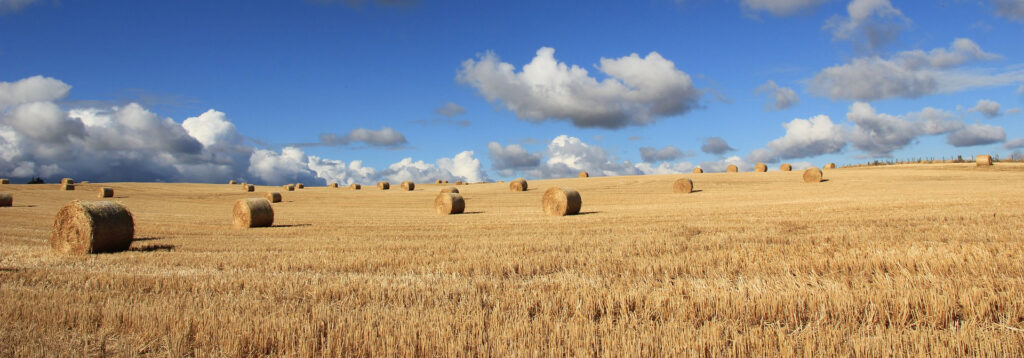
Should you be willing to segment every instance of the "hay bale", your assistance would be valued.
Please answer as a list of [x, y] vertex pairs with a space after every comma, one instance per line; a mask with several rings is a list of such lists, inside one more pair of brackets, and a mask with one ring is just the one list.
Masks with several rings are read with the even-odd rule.
[[272, 203], [282, 202], [282, 195], [278, 192], [268, 192], [265, 194], [265, 198]]
[[10, 184], [10, 183], [9, 179], [0, 179], [0, 184], [5, 185]]
[[390, 183], [386, 181], [382, 181], [377, 183], [377, 189], [380, 190], [389, 190], [390, 188]]
[[296, 183], [295, 186], [297, 189], [304, 189], [304, 187], [305, 187], [303, 183]]
[[263, 198], [248, 198], [237, 200], [233, 208], [232, 223], [234, 228], [269, 227], [273, 224], [274, 218], [274, 213], [270, 201]]
[[693, 189], [693, 183], [691, 179], [685, 178], [681, 178], [676, 180], [673, 184], [673, 191], [677, 193], [691, 193]]
[[464, 185], [464, 182], [460, 180], [456, 181], [455, 185]]
[[834, 169], [836, 168], [836, 164], [834, 163], [827, 163], [824, 168], [827, 169]]
[[510, 191], [516, 192], [520, 192], [527, 191], [528, 187], [527, 181], [523, 178], [518, 178], [514, 180], [509, 184]]
[[568, 188], [563, 188], [553, 187], [546, 190], [542, 198], [542, 204], [544, 211], [547, 215], [556, 216], [574, 215], [579, 213], [582, 203], [580, 194], [575, 190]]
[[244, 191], [249, 192], [254, 192], [255, 188], [254, 185], [250, 184], [247, 184], [243, 189]]
[[439, 179], [435, 181], [435, 184], [442, 184], [442, 180]]
[[458, 193], [439, 193], [434, 202], [435, 211], [439, 215], [462, 214], [465, 209], [465, 202], [462, 196]]
[[792, 169], [792, 168], [791, 164], [787, 163], [784, 163], [780, 165], [780, 171], [791, 171]]
[[446, 184], [450, 182], [448, 180], [444, 180], [443, 183]]
[[581, 171], [578, 175], [579, 178], [587, 178], [589, 177], [589, 173], [585, 171]]
[[329, 184], [329, 187], [332, 188], [339, 188], [339, 184], [335, 182], [333, 182]]
[[133, 216], [127, 208], [119, 203], [111, 201], [83, 201], [75, 200], [66, 204], [58, 210], [51, 233], [50, 244], [54, 251], [60, 254], [81, 255], [93, 253], [117, 252], [127, 250], [131, 245], [134, 233], [134, 225]]
[[804, 182], [811, 183], [817, 183], [822, 181], [823, 175], [821, 170], [815, 167], [811, 167], [806, 169], [803, 174], [803, 178]]
[[765, 163], [761, 162], [760, 162], [755, 165], [755, 172], [766, 172], [767, 170], [767, 166]]
[[65, 191], [71, 191], [75, 190], [75, 186], [73, 184], [63, 183], [61, 184], [60, 185], [60, 190]]
[[727, 172], [732, 173], [736, 173], [738, 172], [738, 168], [736, 165], [730, 164], [727, 168]]
[[109, 187], [102, 187], [101, 189], [100, 187], [98, 194], [98, 198], [109, 198], [114, 196], [113, 188]]
[[361, 186], [360, 184], [352, 183], [354, 184], [350, 184], [349, 188], [352, 190], [361, 190]]
[[11, 207], [13, 204], [13, 194], [9, 192], [0, 192], [0, 207]]
[[993, 165], [993, 160], [991, 156], [992, 155], [978, 155], [976, 158], [976, 165], [979, 166], [989, 166]]
[[457, 188], [453, 187], [445, 187], [440, 190], [440, 193], [460, 193], [460, 192]]
[[229, 183], [230, 185], [234, 185], [238, 184], [236, 180], [230, 180]]
[[699, 174], [703, 173], [703, 169], [699, 167], [695, 168], [694, 168], [692, 172], [695, 174]]
[[294, 185], [290, 184], [285, 184], [287, 185], [283, 185], [282, 188], [283, 189], [287, 191], [294, 191]]
[[75, 181], [71, 178], [62, 178], [60, 183], [63, 184], [75, 184]]
[[401, 189], [404, 191], [413, 191], [415, 187], [415, 183], [411, 181], [403, 181], [401, 184]]

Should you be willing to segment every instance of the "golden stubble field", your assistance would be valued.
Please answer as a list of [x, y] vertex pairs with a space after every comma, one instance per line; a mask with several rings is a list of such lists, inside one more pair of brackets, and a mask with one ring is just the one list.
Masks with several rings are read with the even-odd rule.
[[[0, 356], [410, 356], [822, 356], [826, 355], [941, 356], [1024, 356], [1024, 165], [1001, 163], [987, 169], [969, 164], [940, 164], [825, 170], [826, 183], [804, 184], [800, 172], [634, 176], [530, 181], [530, 191], [514, 194], [502, 183], [459, 186], [467, 203], [466, 215], [436, 216], [431, 205], [440, 185], [418, 184], [414, 192], [378, 191], [366, 182], [362, 191], [313, 187], [284, 193], [284, 202], [275, 204], [275, 227], [243, 230], [229, 228], [233, 201], [281, 188], [258, 186], [255, 193], [243, 193], [238, 185], [107, 183], [136, 217], [136, 239], [129, 252], [78, 257], [54, 256], [47, 243], [57, 207], [72, 199], [94, 200], [99, 184], [79, 185], [75, 192], [60, 192], [55, 185], [6, 185], [0, 191], [13, 191], [15, 207], [0, 209]], [[582, 216], [544, 217], [539, 203], [544, 190], [552, 185], [576, 188], [583, 198]], [[690, 176], [698, 193], [672, 194], [673, 179]]]

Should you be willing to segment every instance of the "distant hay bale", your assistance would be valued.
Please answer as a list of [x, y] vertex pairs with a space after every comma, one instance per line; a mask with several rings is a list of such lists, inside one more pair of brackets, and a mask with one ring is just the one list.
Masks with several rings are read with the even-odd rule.
[[248, 184], [249, 183], [243, 182], [240, 185], [240, 187], [244, 189], [247, 188]]
[[738, 168], [736, 165], [730, 164], [727, 168], [727, 172], [732, 173], [736, 173], [738, 172]]
[[442, 180], [439, 179], [435, 181], [435, 184], [442, 184]]
[[755, 172], [767, 172], [767, 166], [765, 163], [761, 162], [755, 165]]
[[444, 180], [443, 183], [446, 184], [450, 182], [448, 180]]
[[464, 185], [464, 182], [460, 180], [456, 181], [455, 185]]
[[13, 204], [13, 194], [9, 192], [0, 192], [0, 207], [11, 207]]
[[815, 167], [811, 167], [806, 169], [803, 174], [803, 178], [804, 182], [811, 183], [817, 183], [822, 181], [823, 175], [821, 170]]
[[413, 191], [415, 188], [415, 183], [411, 181], [404, 181], [401, 183], [401, 187], [403, 191]]
[[272, 203], [282, 202], [282, 195], [278, 192], [268, 192], [265, 194], [265, 198]]
[[834, 169], [836, 168], [836, 164], [834, 163], [827, 163], [824, 168], [827, 169]]
[[60, 254], [79, 255], [94, 253], [118, 252], [129, 249], [134, 235], [134, 225], [133, 216], [127, 208], [119, 203], [111, 201], [83, 201], [75, 200], [66, 204], [57, 211], [51, 235], [50, 242], [52, 249]]
[[229, 183], [230, 185], [234, 185], [238, 184], [236, 180], [230, 180]]
[[361, 186], [362, 185], [355, 183], [349, 185], [349, 188], [353, 190], [361, 190]]
[[976, 165], [979, 166], [989, 166], [993, 165], [993, 160], [991, 156], [992, 155], [978, 155], [976, 158]]
[[60, 190], [65, 191], [71, 191], [75, 190], [75, 186], [73, 184], [63, 183], [61, 184], [60, 185]]
[[287, 191], [294, 191], [295, 189], [294, 185], [290, 184], [285, 184], [287, 185], [283, 185], [282, 188]]
[[440, 215], [460, 214], [464, 212], [465, 208], [465, 202], [462, 196], [458, 193], [439, 193], [434, 202], [435, 212]]
[[546, 190], [542, 198], [542, 204], [544, 211], [547, 215], [556, 216], [574, 215], [579, 213], [582, 203], [580, 194], [575, 190], [568, 188], [563, 188], [553, 187]]
[[305, 187], [303, 183], [296, 183], [295, 186], [297, 189], [304, 189], [304, 187]]
[[109, 198], [114, 196], [113, 188], [109, 187], [102, 187], [101, 189], [100, 187], [98, 194], [98, 198]]
[[333, 182], [329, 184], [329, 187], [332, 188], [339, 188], [339, 184], [335, 182]]
[[589, 177], [589, 173], [585, 171], [580, 171], [578, 175], [579, 178], [587, 178]]
[[523, 178], [518, 178], [509, 183], [510, 191], [516, 192], [520, 192], [527, 191], [528, 187], [527, 181]]
[[784, 163], [780, 165], [780, 171], [791, 171], [792, 169], [792, 168], [791, 164], [787, 163]]
[[673, 191], [677, 193], [691, 193], [693, 189], [693, 183], [691, 179], [685, 178], [681, 178], [676, 180], [673, 184]]
[[440, 193], [460, 193], [460, 192], [457, 188], [453, 187], [445, 187], [440, 190]]
[[234, 228], [270, 227], [273, 223], [274, 219], [274, 213], [270, 201], [263, 198], [248, 198], [237, 200], [233, 208], [232, 223]]
[[244, 191], [249, 192], [254, 192], [255, 188], [255, 186], [251, 184], [247, 184], [243, 189]]
[[389, 190], [390, 188], [390, 183], [386, 181], [382, 181], [377, 183], [377, 189], [380, 190]]
[[699, 174], [703, 173], [703, 169], [699, 167], [695, 168], [694, 168], [692, 172], [695, 174]]
[[62, 178], [60, 183], [63, 184], [75, 184], [75, 181], [71, 178]]
[[10, 183], [9, 179], [0, 179], [0, 184], [5, 185], [10, 184]]

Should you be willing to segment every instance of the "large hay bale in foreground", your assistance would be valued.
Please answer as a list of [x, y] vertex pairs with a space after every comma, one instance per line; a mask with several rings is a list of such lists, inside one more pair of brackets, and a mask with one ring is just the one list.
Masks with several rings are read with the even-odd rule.
[[834, 163], [827, 163], [824, 168], [827, 169], [834, 169], [836, 168], [836, 164]]
[[248, 198], [238, 200], [233, 207], [232, 224], [234, 228], [268, 227], [272, 225], [274, 220], [274, 213], [270, 201], [263, 198]]
[[62, 178], [60, 183], [63, 184], [75, 184], [75, 181], [71, 178]]
[[527, 181], [523, 178], [518, 178], [509, 183], [510, 191], [517, 192], [522, 192], [528, 190], [528, 185]]
[[332, 188], [339, 188], [339, 184], [337, 182], [333, 182], [329, 184], [329, 187]]
[[265, 198], [272, 203], [282, 202], [282, 195], [278, 192], [268, 192], [265, 194]]
[[976, 158], [976, 165], [979, 166], [989, 166], [993, 165], [993, 160], [991, 156], [992, 155], [978, 155]]
[[553, 187], [546, 190], [542, 198], [542, 204], [544, 211], [547, 215], [556, 216], [574, 215], [579, 213], [582, 203], [580, 194], [575, 189], [565, 188]]
[[251, 184], [247, 184], [247, 185], [243, 187], [243, 190], [247, 192], [254, 192], [255, 188], [255, 186]]
[[695, 174], [700, 174], [704, 172], [702, 168], [698, 167], [696, 168], [694, 168], [692, 172]]
[[460, 192], [457, 188], [453, 187], [445, 187], [440, 190], [440, 193], [460, 193]]
[[401, 187], [403, 191], [413, 191], [415, 187], [415, 183], [411, 181], [404, 181], [401, 183]]
[[791, 171], [792, 169], [792, 168], [791, 164], [787, 163], [784, 163], [780, 165], [780, 171]]
[[349, 188], [352, 190], [361, 190], [361, 185], [356, 183], [352, 183], [354, 184], [350, 184]]
[[673, 191], [677, 193], [691, 193], [693, 189], [693, 183], [691, 179], [685, 178], [681, 178], [676, 180], [673, 184]]
[[730, 164], [727, 168], [727, 172], [732, 173], [736, 173], [738, 172], [738, 168], [736, 165]]
[[134, 233], [134, 224], [133, 217], [129, 210], [120, 203], [109, 201], [83, 201], [75, 200], [66, 204], [57, 211], [51, 235], [50, 242], [52, 249], [60, 254], [81, 255], [93, 253], [117, 252], [127, 250], [131, 245]]
[[390, 188], [390, 183], [386, 181], [382, 181], [377, 183], [377, 189], [380, 190], [389, 190]]
[[296, 183], [295, 186], [297, 189], [304, 189], [304, 187], [305, 187], [303, 183]]
[[10, 183], [9, 179], [0, 179], [0, 184], [4, 185], [9, 184], [10, 184]]
[[765, 163], [761, 162], [760, 162], [755, 165], [755, 172], [767, 172], [767, 166]]
[[804, 182], [811, 183], [817, 183], [822, 181], [823, 175], [821, 170], [815, 167], [811, 167], [806, 169], [803, 174], [803, 178]]
[[579, 178], [587, 178], [589, 177], [589, 173], [585, 171], [580, 171], [578, 175]]
[[63, 191], [71, 191], [75, 190], [75, 186], [73, 184], [63, 183], [58, 187]]
[[440, 215], [460, 214], [464, 212], [465, 208], [465, 202], [462, 196], [458, 193], [439, 193], [434, 202], [435, 212]]
[[237, 183], [237, 181], [235, 180], [229, 180], [229, 184], [232, 185], [236, 185]]
[[13, 204], [13, 194], [9, 192], [0, 192], [0, 207], [11, 207]]
[[103, 187], [99, 189], [98, 194], [98, 198], [109, 198], [114, 196], [113, 188], [109, 187]]
[[282, 188], [287, 191], [294, 191], [295, 189], [294, 185], [290, 184], [285, 184], [287, 185], [283, 185]]

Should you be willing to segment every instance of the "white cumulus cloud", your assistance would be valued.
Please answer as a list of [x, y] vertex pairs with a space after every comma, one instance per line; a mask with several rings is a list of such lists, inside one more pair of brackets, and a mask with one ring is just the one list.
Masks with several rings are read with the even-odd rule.
[[977, 102], [975, 106], [968, 111], [975, 112], [979, 113], [988, 118], [992, 118], [1002, 115], [1000, 103], [990, 100], [986, 99], [982, 99]]
[[839, 152], [846, 146], [845, 134], [843, 129], [840, 125], [833, 123], [827, 115], [820, 115], [805, 119], [796, 118], [789, 122], [781, 124], [786, 130], [785, 136], [770, 141], [764, 148], [753, 150], [748, 157], [753, 162], [777, 162], [783, 159], [787, 159], [808, 157]]
[[1013, 20], [1024, 21], [1024, 0], [993, 0], [993, 4], [995, 5], [995, 11], [997, 15]]
[[873, 51], [895, 39], [910, 20], [898, 9], [893, 6], [889, 0], [853, 0], [847, 6], [847, 16], [835, 16], [826, 23], [825, 28], [832, 30], [833, 39], [842, 40], [852, 40], [860, 46]]
[[39, 76], [33, 76], [13, 82], [0, 82], [0, 112], [6, 108], [26, 103], [35, 102], [48, 102], [57, 100], [63, 98], [69, 93], [71, 86], [59, 80], [47, 77]]
[[767, 110], [772, 111], [783, 110], [791, 107], [799, 102], [799, 98], [793, 89], [779, 86], [773, 81], [769, 81], [759, 87], [756, 92], [758, 93], [767, 95], [771, 102], [765, 106]]
[[1005, 141], [1006, 135], [1004, 129], [998, 126], [975, 124], [970, 124], [959, 130], [950, 133], [947, 137], [947, 143], [956, 147], [962, 147], [982, 145], [998, 143]]

